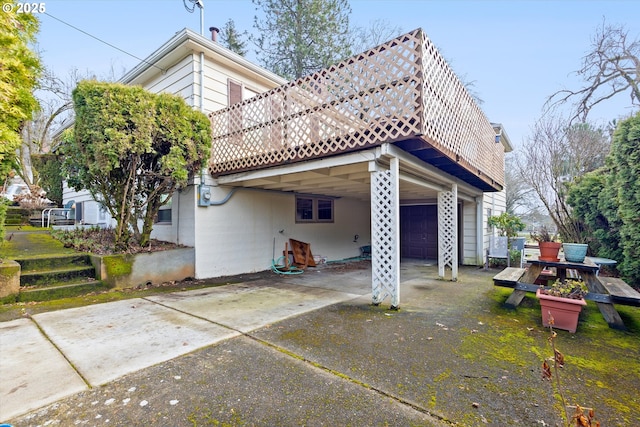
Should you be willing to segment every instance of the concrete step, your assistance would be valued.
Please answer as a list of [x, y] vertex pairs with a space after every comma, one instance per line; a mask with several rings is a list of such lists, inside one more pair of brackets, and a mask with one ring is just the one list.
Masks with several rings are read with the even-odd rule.
[[25, 272], [21, 272], [20, 283], [20, 287], [45, 286], [62, 282], [66, 283], [72, 281], [83, 281], [87, 279], [91, 279], [95, 277], [95, 270], [93, 266], [83, 265], [85, 266], [77, 266], [65, 267], [54, 269]]
[[21, 288], [18, 298], [18, 302], [24, 302], [47, 301], [84, 295], [94, 292], [106, 291], [110, 287], [101, 281], [95, 280], [86, 281], [71, 283], [59, 283], [54, 285], [33, 287], [25, 288]]
[[16, 260], [20, 265], [23, 273], [60, 269], [61, 268], [66, 268], [84, 266], [92, 266], [91, 261], [89, 256], [85, 254], [72, 254], [68, 255], [52, 256], [17, 259]]

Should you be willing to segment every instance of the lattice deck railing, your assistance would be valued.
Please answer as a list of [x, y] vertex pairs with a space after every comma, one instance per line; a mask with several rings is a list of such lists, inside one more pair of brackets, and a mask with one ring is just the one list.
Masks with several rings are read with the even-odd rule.
[[214, 176], [326, 156], [409, 139], [419, 139], [475, 175], [501, 185], [504, 179], [502, 146], [495, 143], [494, 129], [432, 43], [419, 29], [313, 74], [299, 79], [209, 115], [214, 138], [209, 170]]

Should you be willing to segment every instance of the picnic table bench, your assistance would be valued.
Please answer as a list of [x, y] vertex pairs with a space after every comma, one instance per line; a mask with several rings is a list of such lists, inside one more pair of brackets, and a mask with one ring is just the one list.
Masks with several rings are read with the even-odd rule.
[[640, 293], [630, 286], [620, 278], [598, 276], [598, 279], [610, 295], [612, 302], [619, 304], [640, 307]]
[[513, 288], [514, 290], [505, 303], [507, 308], [516, 308], [528, 292], [535, 292], [540, 286], [534, 283], [544, 268], [556, 267], [559, 277], [565, 278], [567, 275], [575, 277], [579, 275], [585, 283], [589, 291], [583, 299], [594, 301], [605, 319], [611, 328], [627, 330], [619, 314], [613, 304], [640, 306], [640, 293], [627, 284], [621, 279], [617, 278], [597, 276], [598, 267], [586, 257], [584, 263], [542, 261], [537, 259], [528, 260], [529, 268], [522, 268], [508, 267], [493, 277], [494, 285], [499, 286]]

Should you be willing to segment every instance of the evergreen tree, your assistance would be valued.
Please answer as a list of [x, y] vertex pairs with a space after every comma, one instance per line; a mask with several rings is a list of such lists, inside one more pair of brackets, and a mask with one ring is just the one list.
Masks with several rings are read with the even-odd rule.
[[[160, 207], [168, 201], [167, 196], [186, 186], [190, 177], [199, 172], [208, 159], [211, 143], [211, 125], [206, 115], [189, 107], [180, 96], [165, 93], [153, 94], [140, 87], [92, 81], [82, 81], [72, 93], [76, 118], [73, 130], [65, 134], [62, 149], [65, 157], [63, 166], [69, 185], [77, 190], [88, 189], [95, 200], [101, 201], [117, 223], [115, 229], [116, 249], [126, 249], [133, 234], [139, 245], [146, 246], [149, 241], [154, 218]], [[142, 220], [142, 231], [139, 230], [138, 220]]]
[[640, 154], [640, 112], [634, 116], [620, 122], [613, 136], [611, 154], [606, 160], [611, 174], [607, 185], [617, 193], [618, 212], [617, 216], [622, 223], [620, 230], [620, 238], [623, 255], [623, 259], [619, 266], [622, 276], [632, 284], [636, 286], [640, 285]]
[[619, 260], [623, 258], [620, 242], [620, 232], [621, 222], [618, 216], [617, 192], [607, 185], [609, 174], [607, 168], [603, 167], [578, 177], [569, 187], [567, 201], [572, 209], [572, 214], [577, 222], [581, 223], [582, 229], [583, 241], [589, 245], [590, 255]]
[[262, 8], [264, 15], [262, 19], [254, 17], [254, 26], [259, 36], [254, 39], [259, 49], [258, 58], [263, 66], [288, 79], [295, 79], [322, 69], [351, 55], [349, 31], [349, 15], [351, 10], [347, 0], [253, 0], [254, 4]]
[[225, 24], [221, 31], [220, 35], [222, 44], [227, 48], [232, 51], [242, 56], [246, 56], [247, 52], [246, 46], [246, 42], [242, 39], [247, 36], [247, 31], [240, 32], [236, 29], [235, 24], [233, 20], [229, 19]]

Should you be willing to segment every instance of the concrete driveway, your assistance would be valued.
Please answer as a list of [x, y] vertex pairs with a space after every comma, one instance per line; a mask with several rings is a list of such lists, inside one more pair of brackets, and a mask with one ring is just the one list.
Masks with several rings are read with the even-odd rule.
[[334, 280], [328, 280], [331, 269], [317, 268], [298, 276], [279, 276], [274, 274], [269, 280], [261, 279], [250, 282], [113, 302], [38, 314], [31, 317], [0, 323], [1, 351], [0, 376], [0, 421], [9, 419], [84, 390], [99, 386], [131, 373], [189, 353], [193, 351], [268, 325], [278, 321], [329, 305], [370, 294], [370, 270], [357, 270], [344, 273], [337, 289]]
[[[17, 427], [57, 425], [126, 426], [410, 426], [562, 426], [553, 384], [541, 380], [540, 361], [549, 354], [548, 330], [542, 327], [537, 299], [528, 297], [515, 311], [500, 307], [510, 291], [494, 287], [490, 278], [497, 272], [468, 267], [461, 268], [458, 282], [438, 280], [436, 266], [423, 262], [402, 262], [400, 311], [390, 311], [388, 299], [379, 306], [371, 306], [369, 266], [355, 265], [311, 269], [299, 276], [256, 275], [241, 283], [39, 314], [32, 318], [0, 323], [0, 419]], [[625, 332], [609, 329], [595, 305], [587, 307], [576, 334], [558, 331], [558, 342], [566, 357], [563, 382], [569, 403], [595, 407], [599, 421], [605, 426], [640, 426], [640, 381], [638, 328]], [[640, 325], [640, 317], [633, 306], [625, 314]]]

